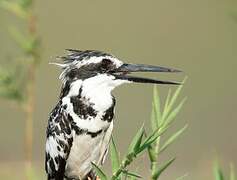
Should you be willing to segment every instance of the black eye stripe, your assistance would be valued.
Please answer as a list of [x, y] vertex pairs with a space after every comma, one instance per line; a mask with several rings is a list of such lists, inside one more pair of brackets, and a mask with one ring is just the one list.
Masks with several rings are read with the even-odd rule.
[[94, 63], [86, 64], [82, 66], [79, 68], [74, 68], [69, 70], [65, 76], [67, 79], [68, 77], [68, 81], [73, 81], [76, 79], [81, 79], [83, 80], [97, 75], [98, 74], [112, 72], [116, 67], [116, 66], [112, 60], [104, 58], [106, 59], [101, 59], [103, 60], [99, 63]]

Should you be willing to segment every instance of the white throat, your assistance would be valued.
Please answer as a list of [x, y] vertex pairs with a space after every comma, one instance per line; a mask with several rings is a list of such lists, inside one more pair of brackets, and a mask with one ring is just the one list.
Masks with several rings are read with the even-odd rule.
[[94, 105], [93, 108], [98, 111], [104, 111], [106, 110], [111, 106], [113, 102], [113, 98], [111, 92], [114, 88], [126, 82], [127, 81], [119, 80], [115, 80], [115, 77], [113, 76], [108, 75], [104, 74], [101, 74], [83, 81], [82, 86], [82, 90], [81, 94], [83, 98], [84, 97], [89, 100], [89, 102], [93, 104]]
[[105, 74], [101, 74], [87, 79], [83, 81], [81, 80], [77, 80], [71, 83], [70, 88], [70, 90], [67, 96], [67, 97], [78, 96], [80, 91], [81, 91], [81, 98], [85, 98], [85, 102], [87, 102], [91, 104], [95, 110], [99, 112], [101, 111], [103, 112], [109, 108], [113, 103], [113, 97], [111, 93], [112, 90], [116, 87], [124, 83], [128, 83], [128, 81], [124, 80], [115, 80], [115, 77], [110, 75]]

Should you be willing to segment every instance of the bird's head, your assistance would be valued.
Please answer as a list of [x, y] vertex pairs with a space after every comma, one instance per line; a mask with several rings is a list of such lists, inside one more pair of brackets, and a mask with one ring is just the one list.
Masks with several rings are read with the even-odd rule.
[[157, 66], [148, 65], [140, 64], [130, 64], [122, 62], [122, 61], [110, 54], [99, 51], [93, 50], [84, 50], [86, 51], [68, 49], [69, 54], [66, 56], [60, 57], [65, 62], [61, 64], [57, 63], [53, 63], [60, 66], [64, 69], [60, 76], [64, 84], [68, 82], [70, 83], [74, 82], [78, 80], [91, 86], [91, 88], [96, 88], [100, 85], [103, 85], [112, 90], [115, 87], [124, 83], [134, 82], [139, 83], [169, 84], [177, 85], [181, 83], [169, 81], [164, 81], [142, 77], [131, 76], [130, 74], [133, 72], [180, 72], [179, 70]]

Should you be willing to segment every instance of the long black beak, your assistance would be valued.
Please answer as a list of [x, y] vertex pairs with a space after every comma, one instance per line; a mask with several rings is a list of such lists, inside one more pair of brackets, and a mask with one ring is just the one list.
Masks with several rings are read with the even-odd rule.
[[179, 85], [182, 83], [170, 81], [165, 81], [153, 79], [141, 77], [137, 77], [128, 75], [126, 75], [132, 72], [166, 72], [173, 73], [182, 72], [182, 71], [175, 69], [163, 67], [157, 66], [148, 65], [140, 64], [124, 64], [114, 71], [114, 76], [119, 79], [126, 80], [139, 83], [145, 83], [164, 84], [168, 84]]

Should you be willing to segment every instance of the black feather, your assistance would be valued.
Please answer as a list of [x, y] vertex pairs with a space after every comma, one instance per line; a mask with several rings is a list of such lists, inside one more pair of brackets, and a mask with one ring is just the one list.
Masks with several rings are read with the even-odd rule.
[[76, 60], [76, 61], [80, 61], [84, 59], [88, 59], [92, 57], [108, 56], [113, 57], [112, 55], [101, 51], [95, 50], [83, 50], [85, 51], [72, 49], [67, 49], [65, 50], [69, 52], [69, 54], [65, 56], [60, 56], [58, 57], [64, 61], [64, 62], [69, 63]]

